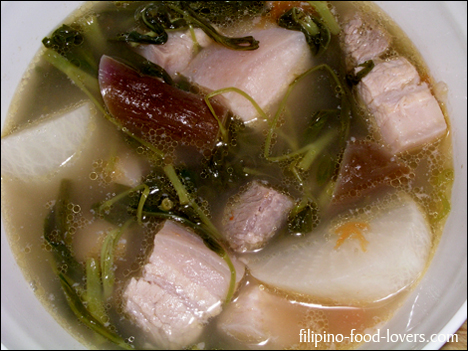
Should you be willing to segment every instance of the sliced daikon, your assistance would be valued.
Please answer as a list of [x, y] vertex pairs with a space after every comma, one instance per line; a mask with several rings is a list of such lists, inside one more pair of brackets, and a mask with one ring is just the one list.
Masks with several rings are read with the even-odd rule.
[[1, 141], [1, 153], [2, 175], [27, 180], [44, 177], [49, 175], [75, 158], [80, 152], [94, 129], [93, 117], [94, 113], [91, 108], [89, 103], [85, 103], [77, 108], [58, 115], [48, 117], [35, 124], [6, 136]]
[[303, 238], [290, 238], [271, 246], [260, 252], [246, 258], [246, 262], [254, 277], [272, 286], [288, 291], [305, 294], [338, 303], [359, 304], [380, 300], [395, 294], [412, 284], [421, 274], [426, 266], [431, 246], [431, 231], [423, 213], [420, 208], [409, 195], [401, 193], [392, 201], [382, 203], [364, 211], [355, 211], [361, 215], [349, 216], [344, 220], [332, 221]]

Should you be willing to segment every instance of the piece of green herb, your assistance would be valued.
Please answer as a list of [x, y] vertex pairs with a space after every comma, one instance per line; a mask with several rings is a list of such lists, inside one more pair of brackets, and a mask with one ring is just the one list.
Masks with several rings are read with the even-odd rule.
[[[133, 347], [127, 343], [116, 332], [112, 331], [113, 326], [105, 326], [100, 320], [98, 316], [101, 304], [100, 289], [97, 285], [99, 268], [94, 265], [91, 261], [87, 263], [86, 272], [81, 264], [77, 262], [70, 249], [71, 245], [70, 232], [70, 205], [71, 181], [65, 178], [61, 183], [58, 196], [54, 205], [51, 209], [44, 222], [44, 237], [46, 241], [53, 248], [54, 260], [52, 263], [53, 268], [57, 275], [69, 306], [77, 318], [83, 323], [91, 329], [124, 349], [133, 349]], [[89, 280], [87, 284], [87, 290], [84, 295], [78, 293], [84, 280], [85, 273]]]
[[227, 37], [221, 34], [205, 19], [198, 14], [188, 6], [187, 2], [182, 1], [177, 5], [169, 3], [167, 7], [181, 14], [187, 22], [201, 29], [212, 39], [216, 42], [230, 49], [243, 51], [256, 50], [259, 46], [259, 42], [251, 36], [234, 38]]
[[346, 77], [347, 82], [351, 85], [351, 86], [356, 85], [374, 68], [374, 63], [372, 60], [368, 60], [357, 66], [358, 67], [363, 67], [360, 71], [355, 74], [351, 73], [347, 74]]
[[328, 48], [331, 38], [330, 32], [327, 27], [322, 24], [318, 19], [314, 18], [311, 14], [307, 14], [302, 8], [294, 7], [282, 15], [278, 20], [278, 25], [284, 28], [303, 32], [307, 42], [311, 50], [314, 55], [320, 55]]

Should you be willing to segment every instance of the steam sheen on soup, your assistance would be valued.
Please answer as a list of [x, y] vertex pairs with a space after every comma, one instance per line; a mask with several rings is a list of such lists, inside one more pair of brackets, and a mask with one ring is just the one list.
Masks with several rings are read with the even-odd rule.
[[360, 346], [350, 335], [373, 333], [384, 325], [422, 277], [438, 243], [450, 206], [450, 192], [453, 179], [452, 152], [448, 120], [444, 108], [444, 84], [433, 81], [420, 55], [399, 28], [375, 6], [367, 2], [277, 1], [118, 2], [87, 2], [47, 36], [18, 89], [2, 132], [2, 216], [16, 260], [37, 296], [59, 322], [87, 347], [103, 349], [193, 348], [266, 349], [348, 349]]

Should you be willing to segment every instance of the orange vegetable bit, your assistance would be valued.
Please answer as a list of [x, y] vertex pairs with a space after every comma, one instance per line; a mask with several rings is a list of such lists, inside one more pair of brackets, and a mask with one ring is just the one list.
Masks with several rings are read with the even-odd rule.
[[307, 9], [309, 13], [310, 12], [314, 10], [312, 8], [307, 2], [303, 1], [269, 1], [268, 4], [270, 9], [270, 13], [273, 20], [277, 21], [278, 18], [286, 12], [294, 7], [296, 7], [301, 8], [305, 10]]
[[336, 249], [341, 246], [346, 239], [351, 238], [357, 238], [360, 242], [361, 248], [364, 253], [367, 249], [368, 242], [365, 238], [362, 232], [370, 229], [369, 224], [364, 222], [356, 222], [352, 221], [344, 224], [339, 227], [335, 230], [335, 233], [340, 235], [335, 246], [335, 250]]

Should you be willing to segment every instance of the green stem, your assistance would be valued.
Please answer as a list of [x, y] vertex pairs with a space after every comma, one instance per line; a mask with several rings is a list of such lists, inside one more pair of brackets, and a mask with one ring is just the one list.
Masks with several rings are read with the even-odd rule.
[[137, 220], [140, 225], [142, 225], [142, 213], [144, 205], [149, 195], [150, 191], [149, 187], [145, 184], [142, 184], [142, 185], [144, 189], [141, 195], [138, 206], [137, 211]]
[[67, 59], [56, 52], [50, 49], [46, 49], [44, 55], [45, 59], [55, 67], [61, 71], [71, 79], [75, 84], [79, 88], [91, 99], [96, 106], [101, 112], [106, 113], [106, 112], [100, 99], [100, 90], [98, 82], [96, 78], [85, 72], [76, 66], [71, 63]]
[[252, 106], [255, 108], [258, 113], [265, 121], [269, 119], [268, 118], [266, 114], [254, 99], [248, 94], [240, 89], [239, 89], [235, 87], [226, 87], [228, 88], [224, 88], [214, 91], [207, 95], [207, 98], [210, 98], [220, 94], [223, 94], [227, 92], [234, 92], [239, 94], [251, 102]]
[[181, 205], [186, 205], [190, 203], [190, 198], [184, 186], [180, 180], [172, 164], [167, 164], [163, 169], [165, 173], [169, 179], [177, 193]]
[[299, 169], [304, 170], [302, 171], [308, 170], [317, 157], [334, 139], [338, 133], [337, 131], [331, 130], [316, 141], [311, 144], [313, 147], [309, 148], [302, 159], [298, 165]]
[[341, 29], [335, 18], [333, 14], [328, 7], [328, 5], [326, 1], [308, 1], [309, 4], [316, 10], [318, 14], [321, 18], [323, 22], [327, 27], [330, 31], [331, 33], [335, 35], [339, 33]]
[[300, 147], [299, 146], [297, 135], [297, 127], [295, 124], [295, 119], [291, 117], [291, 113], [289, 109], [286, 109], [284, 112], [286, 120], [288, 120], [287, 126], [288, 130], [287, 132], [283, 132], [281, 129], [278, 131], [278, 135], [282, 138], [288, 143], [292, 150], [296, 150]]
[[266, 139], [265, 144], [264, 155], [265, 159], [270, 160], [275, 159], [269, 156], [272, 141], [274, 132], [279, 121], [281, 114], [285, 108], [289, 96], [296, 85], [303, 79], [315, 71], [324, 69], [330, 74], [335, 83], [339, 90], [338, 92], [343, 94], [345, 92], [342, 84], [339, 79], [330, 67], [326, 64], [320, 64], [320, 65], [313, 67], [300, 75], [289, 85], [288, 89], [279, 106], [270, 126]]
[[335, 189], [336, 183], [335, 181], [331, 180], [323, 187], [325, 191], [322, 191], [318, 199], [318, 204], [319, 208], [324, 209], [330, 204]]
[[196, 55], [199, 51], [201, 47], [201, 46], [198, 41], [194, 29], [193, 25], [189, 24], [189, 26], [188, 26], [191, 36], [192, 40], [194, 44], [193, 50], [193, 54]]
[[253, 98], [245, 92], [235, 87], [226, 87], [228, 88], [223, 88], [212, 92], [206, 95], [204, 99], [210, 110], [218, 122], [223, 138], [223, 140], [227, 141], [227, 132], [226, 130], [217, 116], [209, 100], [211, 98], [215, 96], [230, 92], [233, 92], [239, 94], [248, 100], [256, 110], [261, 117], [262, 117], [264, 121], [268, 121], [268, 118], [266, 114]]
[[307, 145], [296, 151], [292, 152], [288, 154], [277, 156], [272, 157], [268, 156], [266, 159], [269, 161], [274, 162], [279, 162], [284, 161], [297, 157], [310, 150], [314, 148], [314, 144], [312, 143]]
[[101, 282], [101, 277], [100, 266], [98, 262], [93, 258], [88, 258], [86, 262], [86, 288], [85, 301], [87, 304], [87, 309], [89, 310], [90, 314], [103, 323], [106, 316], [103, 297]]
[[125, 340], [117, 334], [107, 328], [97, 319], [90, 313], [81, 300], [74, 287], [73, 288], [74, 283], [66, 276], [60, 273], [59, 276], [61, 285], [69, 305], [76, 317], [89, 328], [126, 350], [134, 350], [133, 346], [125, 342]]
[[98, 209], [99, 213], [100, 213], [108, 209], [115, 203], [123, 198], [127, 197], [127, 196], [133, 192], [138, 191], [146, 186], [145, 184], [141, 184], [137, 186], [129, 189], [104, 202], [100, 205]]
[[216, 237], [217, 241], [221, 239], [221, 236], [218, 232], [216, 228], [211, 221], [206, 215], [196, 202], [190, 196], [186, 190], [184, 186], [180, 180], [172, 164], [169, 164], [163, 168], [164, 172], [168, 177], [176, 191], [178, 195], [181, 205], [188, 205], [192, 207], [202, 222]]
[[171, 4], [168, 4], [168, 7], [182, 15], [187, 22], [187, 23], [194, 24], [198, 27], [202, 29], [208, 36], [216, 42], [230, 49], [243, 51], [248, 50], [256, 50], [259, 46], [259, 42], [255, 40], [252, 36], [243, 37], [239, 38], [230, 38], [219, 34], [213, 26], [205, 20], [197, 15], [189, 6], [185, 6], [181, 8]]
[[317, 202], [314, 196], [313, 196], [309, 187], [307, 187], [299, 172], [296, 167], [297, 166], [293, 166], [291, 170], [294, 175], [298, 181], [299, 185], [303, 188], [304, 195], [301, 201], [299, 208], [299, 210], [303, 209], [309, 202], [317, 203]]
[[106, 300], [111, 296], [113, 291], [115, 278], [114, 267], [114, 252], [117, 245], [122, 235], [133, 221], [134, 220], [130, 219], [121, 227], [110, 231], [104, 241], [101, 251], [101, 261], [100, 259], [102, 273], [101, 277], [103, 286], [104, 300]]

